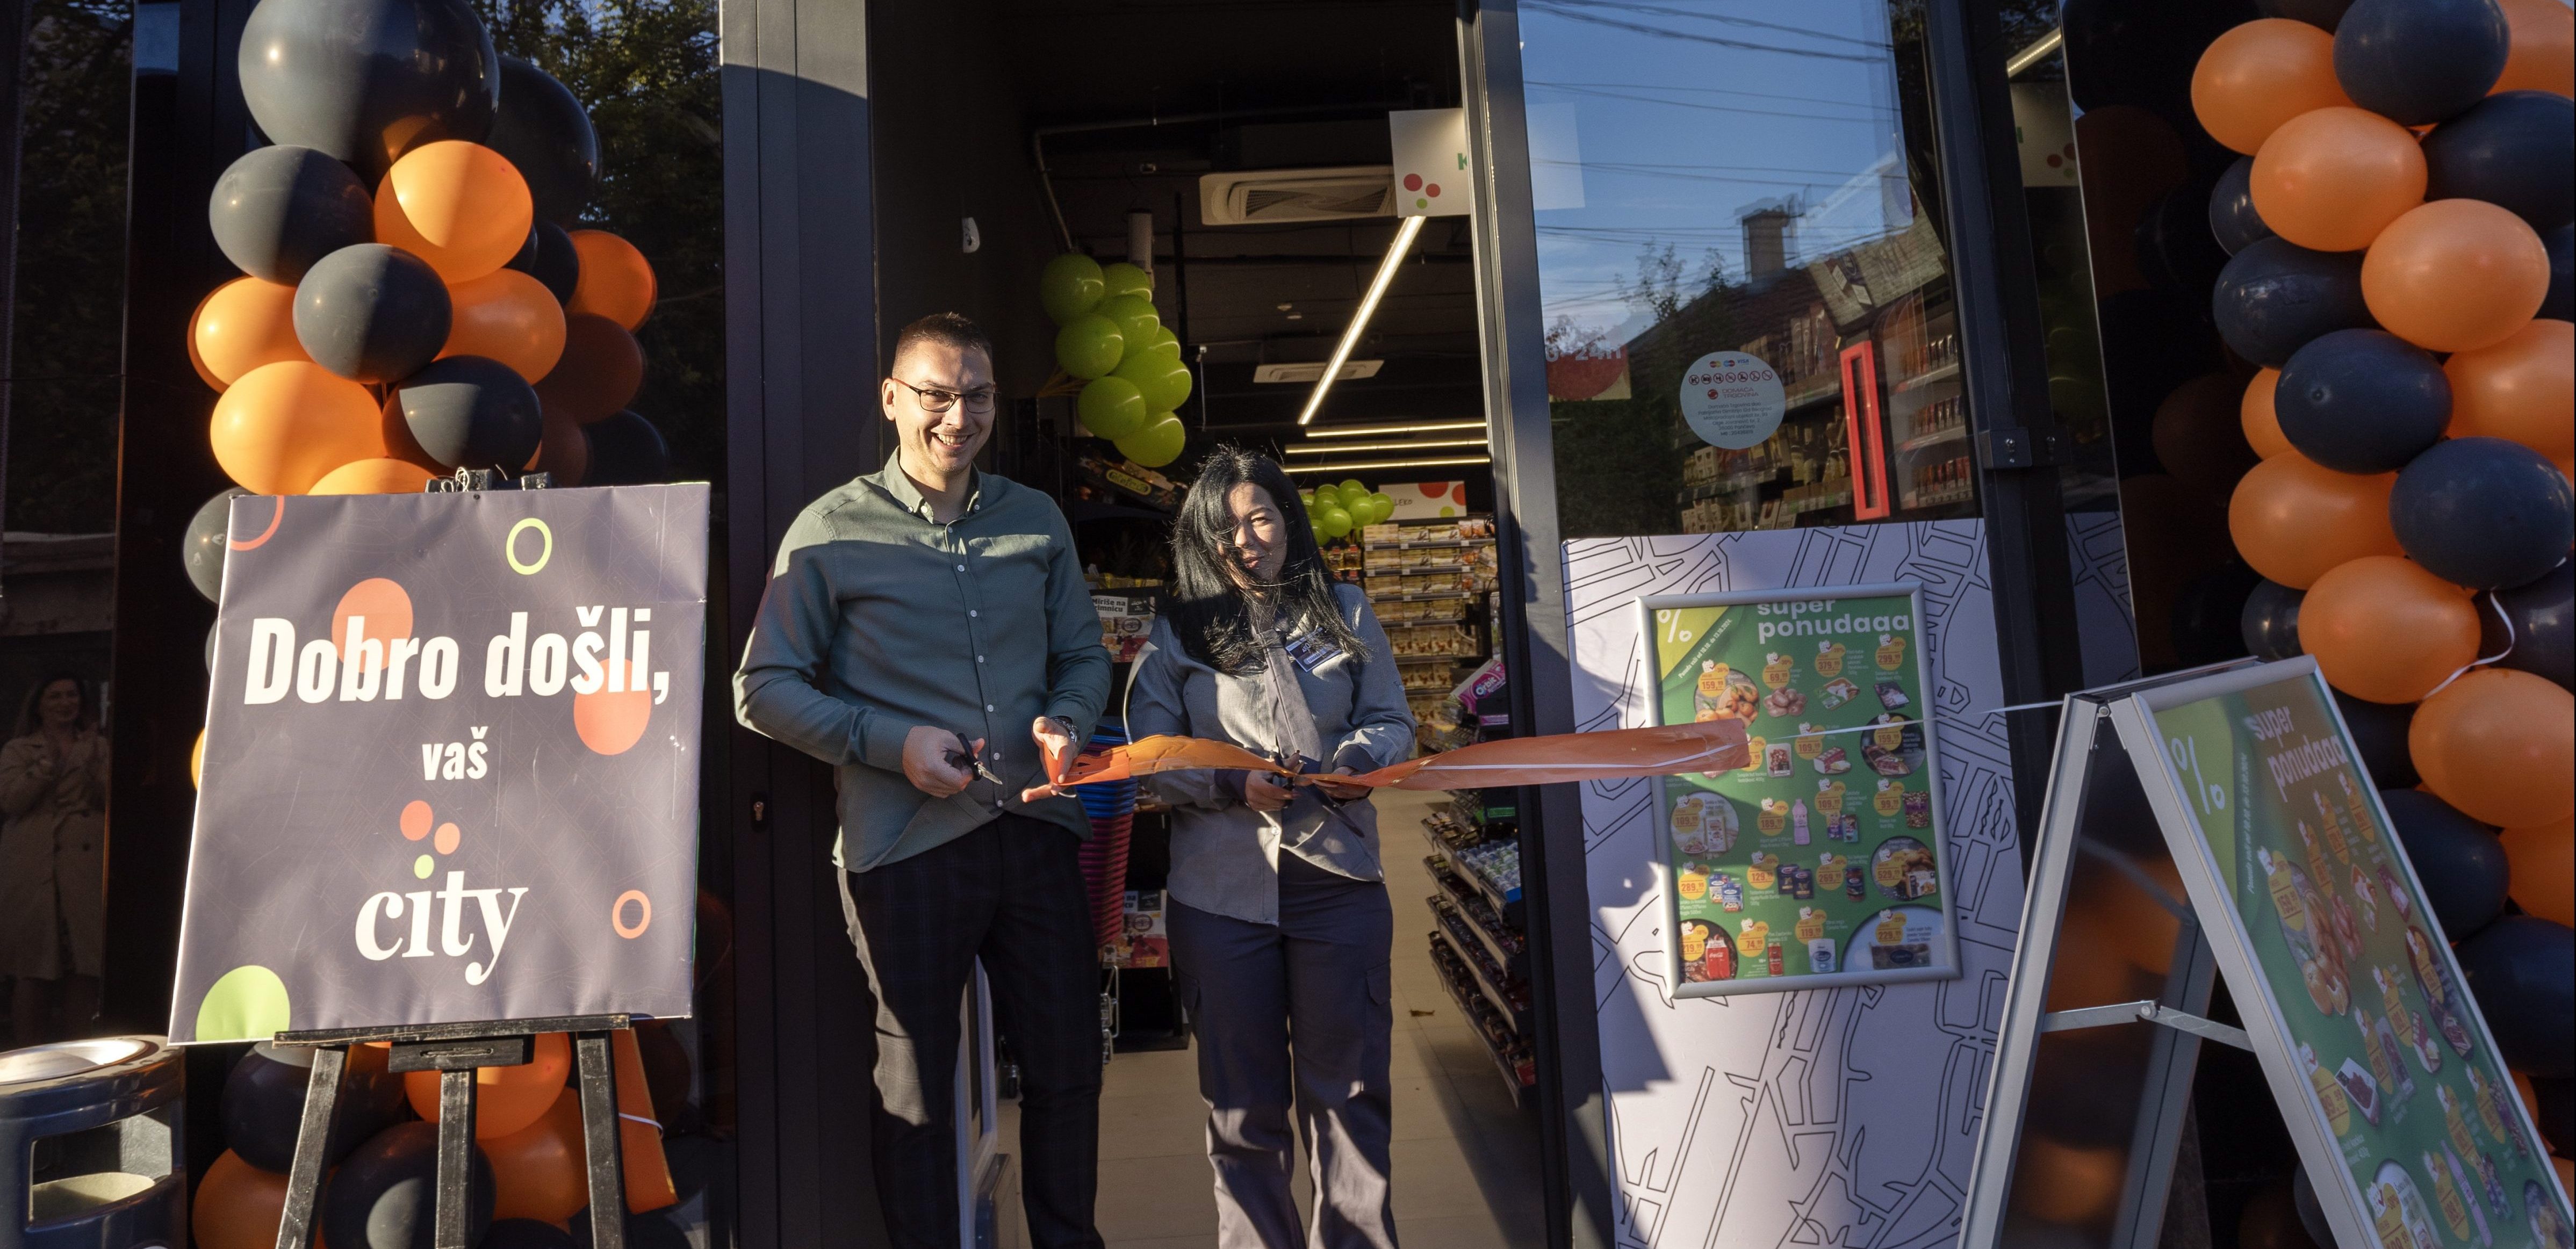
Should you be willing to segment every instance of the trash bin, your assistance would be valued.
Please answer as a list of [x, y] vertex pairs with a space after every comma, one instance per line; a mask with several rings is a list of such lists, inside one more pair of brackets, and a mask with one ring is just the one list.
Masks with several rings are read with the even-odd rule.
[[185, 1249], [187, 1242], [183, 1055], [158, 1036], [130, 1036], [58, 1043], [0, 1053], [0, 1249]]

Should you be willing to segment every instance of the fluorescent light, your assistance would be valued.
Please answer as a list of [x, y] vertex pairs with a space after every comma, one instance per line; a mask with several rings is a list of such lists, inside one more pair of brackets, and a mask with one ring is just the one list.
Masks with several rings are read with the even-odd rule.
[[1488, 445], [1485, 436], [1468, 438], [1430, 439], [1378, 442], [1289, 446], [1284, 448], [1286, 454], [1325, 454], [1420, 450], [1445, 447], [1484, 447]]
[[1356, 474], [1403, 468], [1461, 466], [1490, 464], [1490, 455], [1471, 455], [1467, 456], [1362, 462], [1300, 464], [1283, 466], [1286, 473]]
[[2006, 66], [2007, 79], [2016, 77], [2060, 49], [2063, 43], [2062, 30], [2053, 30], [2008, 59]]
[[1457, 430], [1483, 430], [1487, 427], [1483, 420], [1408, 424], [1393, 424], [1305, 429], [1304, 436], [1310, 438], [1369, 437], [1393, 434], [1452, 431]]
[[[1324, 374], [1324, 361], [1256, 365], [1252, 380], [1257, 384], [1315, 382]], [[1336, 375], [1336, 380], [1354, 380], [1377, 376], [1384, 363], [1381, 359], [1348, 360]]]
[[1326, 364], [1296, 424], [1303, 426], [1311, 422], [1344, 364], [1348, 360], [1367, 324], [1391, 283], [1397, 269], [1427, 219], [1421, 216], [1404, 218], [1380, 266], [1342, 338]]

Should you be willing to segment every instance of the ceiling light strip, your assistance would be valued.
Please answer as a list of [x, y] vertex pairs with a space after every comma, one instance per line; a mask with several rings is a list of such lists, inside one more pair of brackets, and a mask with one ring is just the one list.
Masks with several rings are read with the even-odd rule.
[[1481, 420], [1466, 421], [1337, 427], [1316, 429], [1310, 428], [1303, 431], [1305, 437], [1315, 438], [1371, 437], [1394, 434], [1486, 429], [1486, 423]]
[[1344, 364], [1355, 348], [1366, 326], [1391, 283], [1398, 267], [1428, 218], [1420, 216], [1404, 217], [1381, 264], [1343, 336], [1330, 358], [1297, 422], [1301, 427], [1311, 422]]
[[1385, 461], [1321, 463], [1286, 465], [1283, 470], [1290, 474], [1312, 473], [1323, 474], [1347, 473], [1357, 474], [1404, 468], [1484, 465], [1492, 463], [1489, 454], [1467, 456], [1426, 458]]
[[1283, 449], [1289, 455], [1308, 454], [1318, 455], [1392, 451], [1404, 452], [1447, 447], [1484, 447], [1488, 445], [1488, 439], [1481, 435], [1470, 438], [1426, 439], [1402, 441], [1288, 446]]

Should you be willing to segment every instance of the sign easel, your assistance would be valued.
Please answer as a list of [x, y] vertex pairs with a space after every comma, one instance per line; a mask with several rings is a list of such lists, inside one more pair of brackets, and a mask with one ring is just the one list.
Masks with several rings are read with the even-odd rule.
[[[2332, 697], [2311, 659], [2264, 664], [2249, 661], [2071, 695], [2066, 702], [1962, 1225], [1962, 1245], [1982, 1249], [2045, 1231], [2053, 1243], [2139, 1249], [2156, 1245], [2200, 1041], [2213, 1040], [2254, 1053], [2338, 1245], [2406, 1249], [2565, 1249], [2576, 1217], [2420, 887]], [[2205, 1018], [2214, 977], [2224, 977], [2243, 1028]]]
[[315, 1054], [275, 1249], [312, 1249], [318, 1224], [317, 1205], [331, 1126], [351, 1044], [390, 1043], [389, 1070], [394, 1073], [435, 1070], [440, 1073], [433, 1249], [471, 1249], [470, 1190], [475, 1143], [475, 1068], [524, 1065], [532, 1060], [535, 1035], [554, 1032], [570, 1033], [577, 1072], [594, 1249], [625, 1249], [623, 1165], [611, 1034], [629, 1027], [628, 1016], [616, 1015], [391, 1028], [277, 1033], [275, 1045], [312, 1047]]

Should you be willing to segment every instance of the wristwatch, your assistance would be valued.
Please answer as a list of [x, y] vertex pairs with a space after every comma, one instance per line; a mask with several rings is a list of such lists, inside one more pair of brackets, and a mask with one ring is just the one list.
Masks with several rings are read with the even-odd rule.
[[1078, 738], [1077, 725], [1068, 717], [1057, 715], [1043, 717], [1052, 721], [1061, 727], [1068, 738]]

